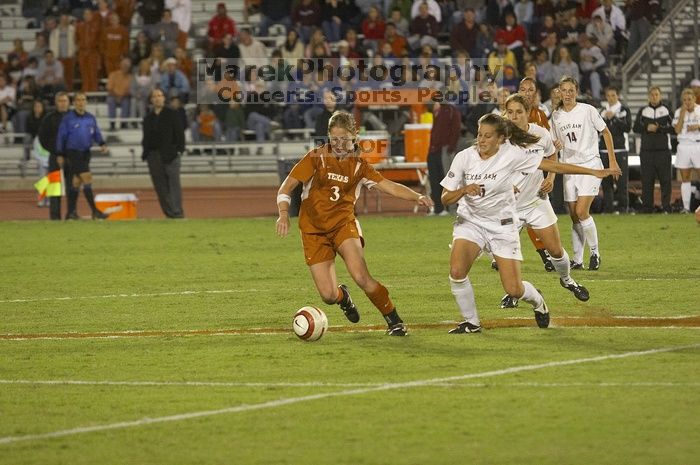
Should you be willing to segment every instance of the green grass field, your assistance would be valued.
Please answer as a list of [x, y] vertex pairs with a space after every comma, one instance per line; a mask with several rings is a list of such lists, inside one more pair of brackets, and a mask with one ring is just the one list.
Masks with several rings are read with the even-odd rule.
[[[378, 328], [384, 321], [339, 264], [340, 281], [348, 283], [363, 318], [352, 333], [339, 308], [321, 304], [303, 260], [298, 232], [283, 240], [274, 235], [274, 219], [112, 222], [0, 222], [3, 247], [0, 251], [0, 464], [665, 464], [694, 464], [700, 456], [700, 305], [700, 229], [691, 216], [597, 216], [604, 265], [599, 272], [577, 271], [573, 276], [591, 290], [589, 303], [577, 302], [542, 265], [523, 233], [523, 276], [543, 291], [554, 319], [551, 329], [538, 330], [527, 304], [511, 311], [498, 308], [503, 293], [497, 275], [482, 258], [470, 273], [485, 330], [481, 335], [453, 336], [445, 333], [459, 316], [447, 283], [451, 222], [450, 218], [396, 217], [361, 217], [370, 272], [387, 286], [410, 331], [409, 338], [388, 338]], [[291, 332], [292, 314], [307, 303], [321, 307], [328, 315], [332, 330], [316, 343], [302, 343]], [[559, 219], [565, 246], [570, 249], [569, 220]]]

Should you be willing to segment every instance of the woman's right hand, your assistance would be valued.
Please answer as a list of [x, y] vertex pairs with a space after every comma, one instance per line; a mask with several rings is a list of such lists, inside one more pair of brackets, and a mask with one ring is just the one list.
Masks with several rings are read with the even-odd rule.
[[463, 194], [463, 195], [476, 196], [483, 196], [484, 194], [482, 188], [482, 186], [478, 184], [470, 184], [468, 185], [467, 185], [462, 188]]
[[276, 229], [278, 236], [282, 237], [286, 237], [289, 231], [290, 223], [289, 216], [287, 212], [281, 212], [277, 220], [276, 225]]

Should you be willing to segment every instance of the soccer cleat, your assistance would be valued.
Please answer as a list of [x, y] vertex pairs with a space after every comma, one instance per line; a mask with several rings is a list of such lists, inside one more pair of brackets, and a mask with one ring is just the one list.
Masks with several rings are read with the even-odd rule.
[[344, 296], [343, 300], [338, 304], [346, 317], [350, 322], [355, 323], [359, 322], [360, 316], [358, 311], [350, 296], [347, 286], [343, 284], [339, 286]]
[[549, 258], [545, 261], [544, 262], [544, 267], [546, 272], [551, 272], [555, 271], [555, 270], [554, 266]]
[[545, 271], [550, 272], [554, 271], [555, 269], [552, 263], [551, 262], [551, 258], [548, 252], [544, 249], [537, 249], [538, 254], [539, 254], [544, 265]]
[[583, 269], [583, 263], [578, 263], [572, 260], [571, 262], [570, 260], [570, 269]]
[[491, 269], [498, 271], [498, 265], [496, 261], [497, 260], [492, 260], [491, 263]]
[[74, 212], [68, 212], [65, 217], [65, 220], [79, 220], [80, 218], [77, 214], [77, 213], [73, 211]]
[[387, 335], [392, 336], [406, 336], [407, 334], [407, 329], [403, 323], [396, 323], [396, 324], [389, 326], [386, 332]]
[[594, 270], [599, 270], [601, 264], [601, 260], [600, 255], [591, 255], [590, 257], [588, 270], [589, 269], [590, 270], [596, 271]]
[[459, 334], [480, 333], [481, 331], [481, 326], [473, 324], [467, 321], [465, 321], [460, 323], [454, 328], [448, 331], [449, 334]]
[[589, 300], [590, 296], [588, 291], [585, 287], [580, 285], [572, 280], [571, 284], [566, 285], [560, 277], [560, 282], [561, 286], [568, 290], [572, 292], [577, 299], [584, 302]]
[[534, 311], [535, 318], [538, 328], [548, 328], [550, 321], [550, 317], [547, 305], [544, 299], [540, 290], [537, 290], [542, 297], [542, 305], [533, 309]]
[[506, 294], [502, 299], [501, 302], [501, 307], [502, 309], [511, 308], [516, 308], [518, 305], [519, 299]]
[[107, 219], [109, 216], [109, 214], [107, 214], [99, 210], [94, 210], [92, 213], [92, 219]]

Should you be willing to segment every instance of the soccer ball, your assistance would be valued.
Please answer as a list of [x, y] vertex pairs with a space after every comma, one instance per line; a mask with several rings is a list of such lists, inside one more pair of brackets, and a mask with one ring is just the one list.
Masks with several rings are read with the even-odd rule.
[[298, 310], [294, 316], [293, 323], [293, 329], [296, 335], [301, 339], [308, 342], [315, 341], [321, 338], [328, 329], [328, 321], [324, 312], [318, 308], [311, 306], [305, 306]]

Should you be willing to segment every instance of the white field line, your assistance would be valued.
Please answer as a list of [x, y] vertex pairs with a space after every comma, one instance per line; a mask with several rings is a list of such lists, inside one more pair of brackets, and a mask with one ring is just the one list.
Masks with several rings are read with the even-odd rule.
[[[0, 379], [0, 385], [60, 386], [103, 386], [126, 387], [221, 387], [244, 388], [258, 387], [267, 388], [277, 387], [286, 388], [325, 387], [343, 387], [347, 388], [384, 386], [388, 383], [340, 383], [318, 382], [243, 382], [189, 381], [140, 381], [76, 380], [24, 380]], [[471, 383], [437, 382], [424, 386], [437, 387], [463, 387], [472, 388], [495, 387], [539, 387], [548, 388], [571, 387], [700, 387], [700, 383], [650, 382], [609, 382], [587, 383], [549, 383], [531, 382], [509, 383]]]
[[472, 379], [479, 379], [556, 367], [651, 355], [688, 349], [700, 349], [700, 344], [687, 345], [646, 350], [559, 361], [555, 361], [539, 364], [518, 366], [497, 370], [447, 377], [413, 381], [400, 383], [388, 383], [377, 386], [359, 388], [295, 397], [285, 398], [256, 404], [242, 405], [222, 409], [201, 411], [151, 418], [144, 418], [137, 420], [90, 426], [30, 435], [0, 437], [0, 445], [22, 442], [64, 437], [87, 433], [130, 428], [153, 424], [188, 420], [224, 414], [230, 414], [268, 409], [328, 398], [352, 396], [378, 392], [429, 386], [441, 383], [447, 383]]
[[[279, 292], [281, 289], [263, 289], [252, 288], [248, 289], [199, 290], [191, 290], [164, 292], [148, 293], [124, 293], [88, 296], [68, 296], [36, 298], [21, 298], [0, 300], [0, 304], [5, 303], [23, 303], [40, 302], [63, 301], [105, 299], [132, 298], [145, 298], [169, 296], [183, 296], [196, 295], [219, 294], [253, 293], [270, 292]], [[641, 278], [619, 279], [587, 279], [591, 282], [626, 282], [659, 281], [669, 282], [678, 281], [696, 281], [698, 277], [689, 277], [687, 278]], [[310, 290], [307, 288], [301, 288], [297, 289], [285, 289], [288, 291], [305, 291]], [[394, 284], [393, 288], [400, 289], [400, 286]], [[479, 283], [472, 284], [478, 287]]]

